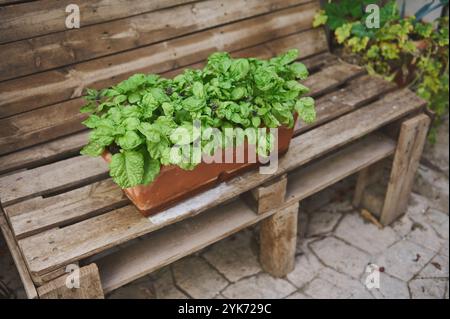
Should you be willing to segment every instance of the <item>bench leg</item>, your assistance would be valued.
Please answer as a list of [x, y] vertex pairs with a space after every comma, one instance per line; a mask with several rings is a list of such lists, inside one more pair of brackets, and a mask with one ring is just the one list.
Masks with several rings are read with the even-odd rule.
[[395, 154], [388, 186], [381, 214], [380, 222], [384, 225], [388, 225], [404, 213], [407, 207], [409, 196], [412, 189], [415, 174], [419, 165], [420, 159], [426, 139], [430, 120], [428, 116], [424, 114], [420, 114], [402, 123]]
[[49, 282], [37, 289], [39, 298], [44, 299], [103, 299], [104, 296], [98, 269], [96, 264], [92, 264], [80, 268], [76, 271]]
[[34, 299], [38, 297], [37, 291], [34, 284], [27, 267], [24, 259], [22, 255], [12, 232], [6, 219], [3, 209], [0, 206], [0, 228], [15, 264], [25, 290], [26, 294], [29, 299]]
[[260, 261], [263, 269], [267, 272], [276, 277], [282, 277], [286, 275], [294, 269], [295, 255], [297, 234], [298, 202], [281, 209], [276, 213], [261, 222], [260, 237]]

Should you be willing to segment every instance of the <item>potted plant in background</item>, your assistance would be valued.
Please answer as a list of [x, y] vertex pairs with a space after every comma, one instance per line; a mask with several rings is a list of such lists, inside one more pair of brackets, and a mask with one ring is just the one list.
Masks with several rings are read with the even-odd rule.
[[366, 24], [366, 19], [370, 13], [365, 13], [365, 7], [374, 2], [370, 0], [343, 0], [336, 2], [328, 2], [321, 11], [316, 14], [313, 24], [314, 28], [325, 24], [333, 33], [333, 41], [338, 45], [343, 47], [343, 57], [366, 67], [369, 73], [373, 75], [379, 75], [388, 80], [394, 81], [401, 86], [408, 86], [428, 102], [429, 109], [435, 113], [435, 121], [429, 135], [431, 142], [435, 140], [436, 128], [444, 115], [448, 113], [449, 106], [448, 97], [449, 92], [448, 77], [448, 17], [439, 18], [434, 24], [422, 21], [423, 17], [431, 11], [448, 4], [448, 0], [442, 0], [437, 3], [433, 1], [426, 4], [411, 17], [404, 17], [405, 1], [400, 9], [394, 0], [380, 5], [380, 23], [379, 28], [369, 28]]
[[[315, 121], [314, 99], [303, 96], [310, 90], [297, 81], [307, 79], [308, 72], [304, 64], [295, 61], [298, 56], [297, 50], [291, 50], [284, 54], [266, 61], [253, 58], [245, 59], [232, 59], [228, 53], [218, 52], [209, 56], [206, 66], [200, 70], [188, 69], [171, 80], [152, 74], [136, 74], [116, 85], [99, 91], [88, 89], [86, 98], [88, 103], [80, 110], [91, 115], [82, 123], [91, 129], [89, 142], [80, 152], [85, 155], [103, 156], [109, 163], [111, 177], [125, 192], [138, 209], [146, 215], [156, 212], [232, 176], [260, 164], [250, 161], [251, 151], [266, 158], [278, 142], [277, 151], [281, 154], [287, 151], [297, 116], [307, 122]], [[238, 146], [249, 152], [243, 161], [236, 161]], [[210, 158], [218, 155], [219, 161], [206, 163], [199, 154]], [[231, 163], [223, 163], [224, 157], [230, 149], [233, 158]], [[279, 128], [277, 140], [268, 128]], [[236, 129], [231, 136], [226, 134], [227, 129]], [[260, 132], [253, 135], [248, 132]]]

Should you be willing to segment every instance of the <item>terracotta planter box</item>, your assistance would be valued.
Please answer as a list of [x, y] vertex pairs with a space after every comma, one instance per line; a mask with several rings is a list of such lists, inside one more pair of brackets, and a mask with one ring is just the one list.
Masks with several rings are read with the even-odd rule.
[[[153, 182], [146, 186], [142, 185], [124, 189], [126, 195], [144, 216], [148, 216], [157, 213], [174, 205], [183, 200], [210, 188], [219, 183], [228, 180], [237, 175], [254, 168], [258, 167], [261, 163], [248, 163], [248, 146], [246, 142], [244, 143], [245, 155], [243, 163], [207, 163], [201, 162], [191, 171], [182, 169], [175, 165], [166, 166], [162, 166], [159, 174]], [[293, 128], [280, 127], [278, 131], [278, 153], [280, 156], [287, 152], [293, 133]], [[103, 158], [108, 162], [110, 161], [111, 153], [104, 151]], [[236, 155], [236, 149], [233, 149], [233, 159]], [[252, 144], [250, 152], [255, 152], [254, 147]], [[223, 156], [226, 150], [223, 150]]]

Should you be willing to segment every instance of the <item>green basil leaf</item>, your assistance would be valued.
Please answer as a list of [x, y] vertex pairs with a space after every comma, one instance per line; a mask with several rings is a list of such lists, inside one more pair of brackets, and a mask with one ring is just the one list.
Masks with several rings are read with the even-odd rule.
[[132, 104], [139, 102], [141, 99], [140, 95], [138, 93], [134, 92], [128, 96], [128, 102]]
[[122, 188], [127, 188], [135, 186], [141, 184], [143, 179], [144, 173], [144, 157], [142, 153], [137, 151], [124, 151], [124, 152], [115, 154], [112, 156], [111, 161], [109, 165], [110, 171], [110, 175], [114, 181]]
[[295, 105], [295, 109], [302, 120], [309, 124], [314, 122], [316, 118], [316, 113], [314, 107], [314, 100], [310, 97], [303, 97], [297, 101]]
[[115, 140], [118, 146], [119, 145], [122, 149], [126, 150], [136, 149], [139, 145], [143, 143], [143, 139], [134, 131], [127, 131], [124, 135], [119, 137]]
[[204, 93], [204, 87], [202, 83], [197, 81], [196, 83], [195, 81], [192, 88], [193, 94], [196, 98], [200, 99], [200, 100], [204, 98], [205, 94]]
[[104, 150], [104, 146], [99, 144], [95, 142], [91, 142], [84, 146], [80, 152], [83, 155], [94, 156], [92, 157], [98, 156], [102, 154]]

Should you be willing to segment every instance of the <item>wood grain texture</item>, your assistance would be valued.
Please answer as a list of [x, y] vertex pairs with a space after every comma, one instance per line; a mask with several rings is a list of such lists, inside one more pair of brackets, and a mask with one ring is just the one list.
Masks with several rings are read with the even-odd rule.
[[[141, 241], [97, 260], [99, 266], [102, 283], [105, 292], [109, 292], [140, 277], [152, 272], [185, 256], [191, 254], [232, 233], [257, 222], [275, 213], [276, 209], [260, 215], [254, 214], [241, 200], [237, 200], [211, 209], [199, 215], [177, 223], [143, 237]], [[316, 190], [347, 176], [356, 169], [379, 158], [381, 154], [387, 155], [385, 143], [389, 145], [390, 153], [394, 151], [394, 143], [387, 138], [368, 136], [357, 142], [358, 146], [354, 145], [347, 147], [340, 152], [340, 156], [328, 156], [320, 160], [320, 167], [328, 170], [335, 163], [345, 162], [354, 166], [337, 164], [344, 169], [331, 170], [331, 173], [318, 171], [316, 175], [307, 175], [306, 169], [301, 176], [298, 185], [306, 184], [313, 185]], [[298, 202], [298, 198], [303, 198], [306, 192], [301, 189], [290, 186], [290, 191], [292, 196], [288, 197], [287, 205]], [[366, 153], [373, 155], [372, 160]], [[352, 148], [348, 151], [344, 151], [348, 148]]]
[[31, 277], [26, 266], [25, 262], [14, 237], [4, 216], [4, 211], [0, 208], [0, 228], [2, 232], [10, 253], [13, 259], [15, 264], [24, 288], [26, 294], [29, 299], [34, 299], [38, 297], [37, 292]]
[[208, 55], [216, 51], [237, 51], [298, 32], [310, 29], [313, 15], [318, 7], [318, 3], [310, 3], [287, 9], [207, 30], [197, 33], [120, 53], [80, 63], [67, 67], [39, 73], [14, 80], [0, 82], [0, 117], [6, 116], [79, 97], [87, 87], [100, 89], [117, 83], [127, 78], [134, 73], [160, 73], [205, 60]]
[[257, 215], [241, 201], [237, 200], [214, 208], [200, 215], [167, 227], [160, 231], [150, 234], [139, 241], [130, 246], [97, 260], [103, 287], [105, 293], [109, 292], [134, 280], [152, 272], [181, 258], [197, 251], [259, 221], [269, 215]]
[[80, 106], [80, 101], [75, 100], [71, 100], [63, 104], [56, 107], [45, 107], [0, 120], [0, 155], [16, 151], [17, 150], [62, 136], [70, 134], [86, 128], [80, 123], [87, 118], [87, 114], [82, 114], [79, 112]]
[[32, 168], [43, 165], [72, 156], [79, 154], [80, 149], [88, 142], [88, 131], [84, 131], [78, 133], [56, 139], [15, 152], [6, 155], [0, 156], [0, 174], [2, 174], [23, 168]]
[[251, 194], [255, 202], [256, 214], [262, 214], [269, 211], [281, 206], [285, 200], [287, 181], [286, 175], [282, 175], [281, 177], [273, 181], [268, 182], [263, 185], [252, 190]]
[[39, 299], [104, 299], [104, 296], [97, 266], [94, 263], [87, 266], [79, 268], [79, 280], [80, 288], [68, 288], [66, 284], [67, 277], [72, 275], [71, 274], [58, 278], [38, 288]]
[[48, 165], [43, 166], [30, 170], [20, 172], [16, 174], [7, 175], [0, 179], [0, 193], [2, 205], [5, 207], [23, 200], [43, 194], [52, 193], [77, 186], [85, 185], [107, 176], [108, 166], [102, 158], [95, 158], [83, 156], [76, 157], [64, 160]]
[[68, 192], [45, 198], [39, 197], [33, 198], [5, 208], [5, 211], [8, 216], [13, 232], [18, 239], [55, 227], [65, 225], [79, 221], [119, 207], [129, 203], [129, 201], [121, 190], [111, 179], [103, 180]]
[[299, 204], [296, 202], [289, 206], [281, 209], [271, 216], [263, 220], [260, 227], [260, 262], [263, 269], [274, 277], [284, 277], [294, 269], [297, 233], [297, 223]]
[[380, 134], [371, 134], [344, 148], [324, 158], [304, 167], [301, 167], [289, 174], [286, 195], [286, 202], [300, 201], [312, 195], [357, 172], [362, 170], [387, 157], [394, 153], [396, 145], [394, 141], [387, 137]]
[[402, 123], [396, 151], [394, 156], [394, 160], [389, 181], [380, 221], [384, 225], [388, 225], [391, 223], [405, 212], [413, 184], [415, 174], [419, 164], [429, 127], [430, 123], [430, 119], [426, 114], [421, 114]]
[[324, 69], [314, 77], [309, 77], [302, 83], [311, 89], [310, 95], [317, 96], [329, 92], [333, 90], [344, 83], [365, 73], [366, 71], [362, 67], [355, 65], [349, 64], [344, 62], [340, 62], [331, 65]]
[[303, 3], [308, 0], [247, 0], [245, 4], [246, 9], [242, 11], [242, 0], [229, 0], [225, 3], [221, 0], [211, 0], [198, 2], [139, 15], [132, 16], [127, 18], [65, 31], [2, 45], [0, 51], [0, 81], [27, 75], [76, 63], [148, 45], [169, 39], [200, 31], [204, 29], [274, 11]]
[[154, 11], [159, 9], [184, 3], [193, 2], [193, 0], [154, 0], [150, 1], [128, 0], [101, 0], [81, 1], [61, 0], [57, 1], [51, 0], [42, 0], [38, 1], [32, 1], [3, 8], [0, 12], [0, 20], [3, 22], [0, 25], [0, 43], [15, 41], [22, 39], [31, 38], [41, 35], [67, 30], [65, 23], [67, 15], [65, 11], [67, 5], [75, 3], [79, 6], [82, 17], [80, 27], [86, 26], [102, 22], [118, 19], [146, 12]]
[[[392, 83], [379, 78], [367, 75], [363, 75], [350, 81], [342, 88], [320, 97], [316, 101], [316, 121], [311, 124], [305, 124], [302, 120], [297, 121], [294, 134], [297, 135], [320, 125], [352, 111], [361, 106], [381, 98], [383, 95], [396, 89], [396, 85]], [[342, 80], [346, 81], [355, 75], [349, 72]], [[311, 95], [314, 96], [316, 90], [313, 86], [313, 91]]]
[[0, 5], [7, 5], [16, 4], [22, 2], [27, 2], [36, 1], [34, 0], [0, 0]]
[[[409, 90], [405, 89], [388, 94], [382, 99], [369, 105], [305, 133], [292, 140], [289, 152], [280, 159], [277, 172], [273, 175], [264, 175], [254, 171], [238, 177], [227, 183], [223, 183], [199, 195], [184, 201], [178, 205], [151, 217], [146, 220], [134, 207], [128, 206], [54, 231], [27, 237], [18, 242], [26, 258], [30, 271], [34, 273], [41, 273], [50, 271], [56, 267], [90, 256], [104, 250], [186, 218], [191, 217], [233, 198], [263, 183], [269, 179], [292, 170], [326, 153], [338, 148], [372, 132], [382, 126], [424, 106], [426, 103]], [[76, 237], [69, 235], [76, 233]]]

